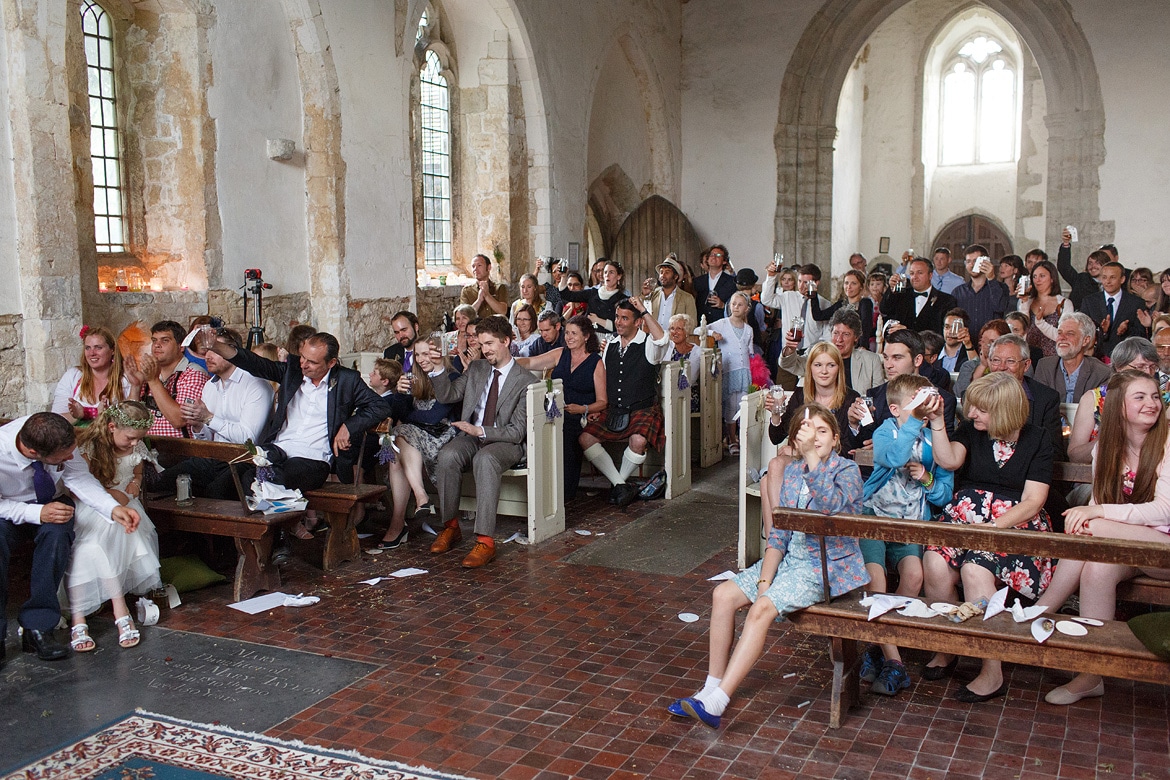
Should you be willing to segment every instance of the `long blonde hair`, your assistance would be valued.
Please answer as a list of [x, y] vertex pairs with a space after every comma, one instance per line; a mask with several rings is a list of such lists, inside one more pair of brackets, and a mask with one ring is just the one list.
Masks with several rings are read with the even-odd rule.
[[838, 365], [838, 372], [832, 401], [830, 408], [834, 410], [839, 409], [844, 402], [847, 394], [847, 388], [844, 362], [837, 348], [831, 342], [817, 342], [809, 350], [806, 360], [804, 383], [804, 393], [806, 402], [814, 402], [816, 398], [816, 386], [811, 368], [815, 359], [823, 354], [827, 354]]
[[[100, 406], [108, 406], [124, 400], [122, 394], [123, 366], [121, 354], [112, 332], [102, 326], [85, 326], [80, 334], [83, 344], [82, 358], [78, 367], [81, 373], [81, 378], [78, 389], [78, 394], [81, 399], [94, 402]], [[96, 378], [84, 355], [84, 341], [91, 336], [100, 336], [113, 352], [113, 361], [109, 371], [107, 384], [99, 396], [95, 395]]]
[[111, 487], [115, 482], [117, 462], [111, 424], [117, 428], [132, 428], [142, 430], [149, 428], [153, 421], [152, 413], [142, 403], [135, 401], [125, 401], [106, 408], [93, 423], [80, 432], [78, 436], [78, 446], [85, 455], [89, 466], [90, 473], [105, 487]]

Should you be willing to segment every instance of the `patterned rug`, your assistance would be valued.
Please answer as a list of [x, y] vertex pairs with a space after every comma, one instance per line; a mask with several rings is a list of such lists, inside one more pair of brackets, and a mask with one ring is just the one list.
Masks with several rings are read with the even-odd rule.
[[353, 752], [333, 752], [299, 743], [282, 741], [205, 724], [197, 724], [140, 711], [6, 776], [4, 780], [318, 780], [467, 780], [458, 776], [401, 764], [370, 759]]

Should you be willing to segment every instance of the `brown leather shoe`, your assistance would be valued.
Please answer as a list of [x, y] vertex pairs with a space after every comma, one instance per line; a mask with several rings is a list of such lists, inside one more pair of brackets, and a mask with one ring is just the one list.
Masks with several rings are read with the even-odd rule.
[[459, 526], [452, 527], [444, 527], [430, 547], [430, 551], [434, 554], [445, 553], [462, 541], [462, 533]]
[[495, 546], [486, 544], [482, 542], [477, 541], [470, 553], [465, 558], [462, 562], [463, 568], [476, 568], [481, 567], [492, 561], [496, 555], [496, 551]]

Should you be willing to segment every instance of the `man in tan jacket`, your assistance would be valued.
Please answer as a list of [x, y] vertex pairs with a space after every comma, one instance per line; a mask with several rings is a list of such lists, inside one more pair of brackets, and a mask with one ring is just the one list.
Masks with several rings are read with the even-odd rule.
[[686, 314], [691, 317], [692, 328], [698, 324], [697, 307], [693, 296], [677, 285], [682, 276], [682, 268], [673, 252], [656, 267], [660, 286], [655, 288], [646, 307], [649, 313], [660, 324], [664, 331], [669, 331], [669, 319], [676, 314]]

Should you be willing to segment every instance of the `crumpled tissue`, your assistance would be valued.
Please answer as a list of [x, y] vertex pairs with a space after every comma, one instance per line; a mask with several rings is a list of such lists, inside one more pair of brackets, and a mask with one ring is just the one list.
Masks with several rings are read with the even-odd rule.
[[291, 489], [281, 485], [270, 482], [253, 481], [248, 499], [249, 508], [254, 511], [262, 511], [266, 514], [270, 514], [304, 510], [307, 506], [307, 501], [299, 490]]

